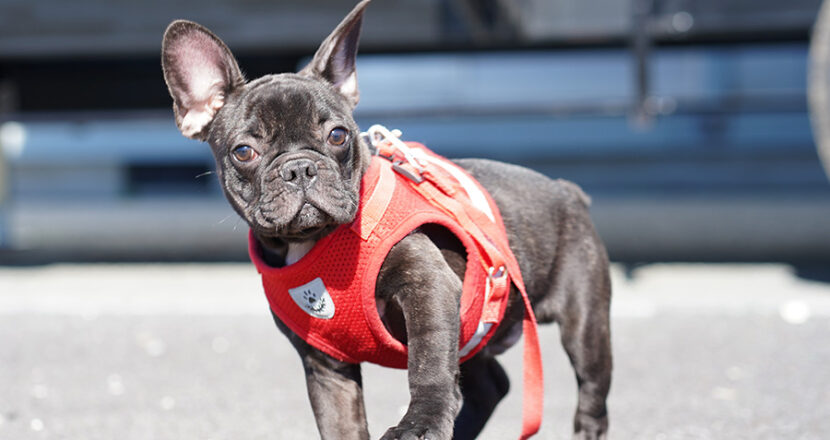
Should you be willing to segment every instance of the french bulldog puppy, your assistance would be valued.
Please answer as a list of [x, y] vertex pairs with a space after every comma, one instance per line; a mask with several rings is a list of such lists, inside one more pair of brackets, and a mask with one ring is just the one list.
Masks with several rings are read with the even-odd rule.
[[[370, 162], [371, 150], [361, 139], [352, 113], [359, 100], [355, 62], [362, 17], [369, 0], [361, 1], [323, 42], [309, 64], [299, 72], [268, 75], [247, 81], [227, 46], [207, 29], [190, 21], [173, 21], [164, 34], [162, 54], [163, 73], [172, 97], [176, 123], [184, 136], [208, 142], [216, 159], [218, 177], [228, 201], [250, 227], [267, 264], [278, 267], [297, 262], [320, 238], [356, 217], [361, 179]], [[578, 385], [578, 402], [574, 420], [574, 439], [605, 439], [608, 426], [606, 399], [611, 381], [612, 363], [609, 326], [610, 285], [607, 254], [590, 220], [587, 196], [573, 183], [550, 179], [526, 168], [492, 161], [471, 159], [455, 161], [488, 190], [499, 208], [538, 323], [558, 322], [561, 329], [561, 341], [573, 365]], [[475, 439], [498, 403], [507, 394], [510, 382], [495, 356], [514, 344], [521, 334], [524, 309], [519, 294], [514, 287], [503, 320], [485, 349], [459, 366], [459, 305], [466, 252], [448, 231], [437, 227], [422, 227], [398, 242], [387, 255], [377, 278], [375, 296], [385, 325], [408, 349], [410, 404], [404, 416], [381, 439]], [[360, 365], [341, 362], [310, 346], [275, 318], [299, 354], [305, 370], [308, 392], [321, 439], [369, 439], [364, 407]]]

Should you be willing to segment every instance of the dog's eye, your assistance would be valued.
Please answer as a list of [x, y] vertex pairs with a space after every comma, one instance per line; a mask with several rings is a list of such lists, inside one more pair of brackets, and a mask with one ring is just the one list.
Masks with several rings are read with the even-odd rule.
[[239, 145], [232, 150], [232, 154], [234, 158], [240, 162], [249, 162], [255, 159], [259, 155], [251, 146], [245, 145]]
[[341, 146], [345, 144], [348, 138], [349, 133], [347, 129], [341, 127], [337, 127], [332, 130], [328, 135], [327, 142], [331, 145], [337, 146]]

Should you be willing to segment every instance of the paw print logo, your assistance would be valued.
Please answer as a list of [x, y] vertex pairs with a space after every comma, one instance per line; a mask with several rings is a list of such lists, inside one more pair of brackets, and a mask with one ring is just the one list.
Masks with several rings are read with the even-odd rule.
[[318, 277], [307, 283], [288, 290], [291, 297], [297, 305], [306, 313], [316, 318], [325, 319], [330, 319], [334, 316], [335, 310], [335, 305], [321, 278]]
[[307, 304], [306, 308], [313, 312], [318, 313], [322, 312], [325, 308], [326, 304], [325, 298], [318, 298], [317, 293], [309, 289], [303, 289], [303, 297]]

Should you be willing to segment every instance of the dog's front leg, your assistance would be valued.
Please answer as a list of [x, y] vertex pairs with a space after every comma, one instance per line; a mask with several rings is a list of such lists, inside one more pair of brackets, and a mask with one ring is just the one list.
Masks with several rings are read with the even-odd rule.
[[291, 331], [274, 315], [275, 321], [280, 330], [285, 333], [300, 355], [305, 373], [309, 398], [320, 435], [322, 440], [368, 440], [369, 436], [363, 397], [361, 369], [359, 364], [352, 364], [339, 361], [312, 347]]
[[410, 403], [406, 413], [397, 426], [388, 430], [381, 440], [448, 440], [452, 438], [454, 420], [460, 407], [461, 397], [458, 381], [459, 302], [462, 288], [461, 281], [444, 259], [440, 251], [423, 233], [413, 233], [394, 246], [385, 260], [378, 279], [378, 293], [379, 297], [395, 303], [401, 312], [405, 324], [408, 353], [408, 375], [410, 394]]

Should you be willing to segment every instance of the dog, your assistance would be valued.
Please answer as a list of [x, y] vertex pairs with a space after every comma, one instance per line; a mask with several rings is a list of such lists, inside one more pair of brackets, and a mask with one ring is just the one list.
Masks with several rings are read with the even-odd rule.
[[[294, 265], [337, 228], [355, 221], [360, 202], [361, 180], [371, 165], [372, 152], [352, 116], [359, 99], [355, 61], [363, 14], [369, 0], [358, 3], [321, 45], [308, 65], [298, 72], [267, 75], [248, 82], [227, 46], [209, 30], [194, 22], [179, 20], [169, 24], [162, 42], [162, 68], [173, 103], [176, 124], [184, 136], [208, 142], [215, 157], [219, 181], [231, 206], [250, 225], [252, 245], [266, 264], [278, 268]], [[459, 307], [467, 255], [448, 229], [425, 224], [405, 236], [388, 251], [375, 281], [374, 298], [385, 327], [408, 349], [409, 408], [398, 424], [385, 432], [381, 439], [475, 439], [509, 388], [508, 376], [495, 357], [519, 340], [526, 314], [521, 295], [514, 284], [501, 322], [483, 349], [459, 365]], [[488, 160], [466, 159], [454, 161], [489, 192], [503, 219], [509, 244], [524, 280], [528, 301], [538, 323], [559, 323], [562, 343], [571, 361], [578, 384], [578, 402], [573, 423], [574, 439], [601, 439], [607, 437], [608, 421], [606, 401], [611, 382], [612, 364], [609, 319], [611, 289], [607, 253], [588, 215], [590, 200], [574, 183], [551, 179], [526, 168]], [[299, 353], [306, 375], [308, 394], [321, 439], [368, 439], [360, 364], [339, 359], [309, 344], [275, 314], [275, 322]], [[306, 301], [319, 301], [310, 288], [304, 291]]]

